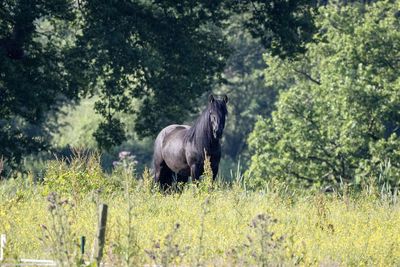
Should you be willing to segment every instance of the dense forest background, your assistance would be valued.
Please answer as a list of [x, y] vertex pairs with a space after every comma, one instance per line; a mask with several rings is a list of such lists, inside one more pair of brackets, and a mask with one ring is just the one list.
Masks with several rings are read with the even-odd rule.
[[229, 94], [229, 115], [223, 143], [222, 175], [229, 180], [231, 170], [239, 164], [243, 166], [251, 186], [258, 187], [271, 178], [307, 185], [330, 186], [343, 182], [359, 185], [371, 179], [390, 186], [398, 186], [400, 179], [399, 159], [400, 83], [398, 70], [400, 62], [400, 1], [359, 1], [251, 0], [199, 1], [145, 0], [139, 1], [5, 0], [0, 2], [0, 139], [1, 177], [12, 177], [14, 170], [36, 172], [38, 179], [46, 161], [57, 155], [69, 156], [74, 146], [102, 151], [104, 169], [110, 169], [120, 150], [128, 150], [135, 154], [141, 168], [150, 165], [154, 136], [166, 125], [174, 123], [190, 123], [204, 106], [209, 93]]

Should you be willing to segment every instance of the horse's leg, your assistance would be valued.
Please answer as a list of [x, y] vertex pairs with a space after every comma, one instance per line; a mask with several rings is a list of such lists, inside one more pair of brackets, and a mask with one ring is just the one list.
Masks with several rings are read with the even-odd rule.
[[192, 180], [193, 181], [198, 180], [200, 177], [203, 171], [203, 166], [200, 164], [192, 164], [190, 167], [191, 174]]
[[215, 180], [218, 173], [219, 167], [217, 163], [215, 166], [215, 164], [211, 166], [212, 171], [213, 175], [213, 181]]
[[161, 167], [159, 164], [154, 164], [154, 182], [157, 183], [160, 181]]
[[221, 156], [220, 152], [218, 153], [213, 157], [211, 157], [211, 167], [213, 174], [213, 182], [216, 178], [218, 173], [220, 160]]
[[168, 167], [164, 161], [163, 161], [160, 167], [159, 182], [162, 189], [167, 189], [167, 188], [172, 186], [174, 181], [174, 177], [173, 176], [174, 174], [172, 170]]
[[155, 153], [153, 158], [154, 162], [154, 179], [155, 183], [159, 183], [162, 189], [166, 189], [168, 186], [172, 186], [173, 181], [172, 172], [166, 164], [162, 157], [161, 157], [159, 153]]
[[162, 166], [164, 162], [161, 151], [162, 151], [162, 146], [161, 146], [163, 138], [163, 135], [160, 133], [157, 137], [154, 144], [153, 164], [154, 170], [154, 181], [155, 183], [159, 183], [160, 182], [160, 178]]
[[188, 182], [189, 178], [187, 175], [177, 174], [177, 181], [178, 183], [181, 182], [185, 183]]
[[160, 155], [155, 151], [153, 158], [154, 176], [154, 182], [156, 183], [160, 182], [160, 179], [161, 171], [163, 163], [165, 164], [164, 161]]

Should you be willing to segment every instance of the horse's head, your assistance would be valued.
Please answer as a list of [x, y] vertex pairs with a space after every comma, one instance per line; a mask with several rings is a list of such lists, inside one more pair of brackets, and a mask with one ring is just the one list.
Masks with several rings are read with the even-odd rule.
[[225, 94], [222, 99], [223, 100], [215, 99], [213, 95], [209, 95], [209, 103], [208, 108], [209, 112], [209, 116], [211, 124], [213, 136], [216, 140], [218, 137], [218, 139], [222, 138], [222, 134], [225, 126], [225, 120], [227, 113], [227, 107], [226, 105], [228, 101], [228, 98]]

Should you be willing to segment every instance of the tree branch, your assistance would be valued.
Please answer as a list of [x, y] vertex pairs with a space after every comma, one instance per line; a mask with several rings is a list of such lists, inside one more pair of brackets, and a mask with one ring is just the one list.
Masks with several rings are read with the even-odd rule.
[[296, 73], [301, 74], [303, 75], [311, 81], [319, 85], [321, 85], [321, 82], [313, 78], [308, 74], [302, 71], [295, 69], [293, 69]]
[[312, 184], [312, 182], [313, 184], [316, 180], [306, 177], [302, 176], [295, 172], [292, 171], [288, 172], [296, 177], [296, 178], [307, 181], [307, 182]]

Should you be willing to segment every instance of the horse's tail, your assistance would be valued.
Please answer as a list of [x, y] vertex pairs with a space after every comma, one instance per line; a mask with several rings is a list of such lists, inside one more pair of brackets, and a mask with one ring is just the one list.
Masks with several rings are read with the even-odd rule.
[[163, 129], [158, 135], [155, 141], [154, 146], [153, 159], [152, 164], [154, 179], [155, 182], [159, 182], [160, 168], [161, 165], [164, 160], [163, 161], [162, 152], [162, 146], [165, 135], [165, 129]]

